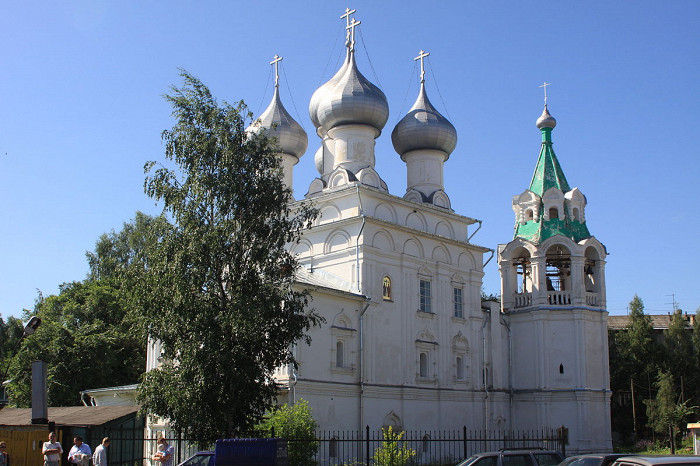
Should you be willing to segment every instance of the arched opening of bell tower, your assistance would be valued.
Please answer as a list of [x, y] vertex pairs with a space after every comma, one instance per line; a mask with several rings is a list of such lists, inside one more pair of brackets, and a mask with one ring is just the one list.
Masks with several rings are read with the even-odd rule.
[[546, 251], [546, 287], [549, 305], [571, 305], [571, 254], [568, 248], [560, 244], [554, 244]]

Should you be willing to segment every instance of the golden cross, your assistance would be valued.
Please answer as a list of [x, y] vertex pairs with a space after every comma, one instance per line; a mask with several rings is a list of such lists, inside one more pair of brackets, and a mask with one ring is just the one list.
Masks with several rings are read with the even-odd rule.
[[424, 75], [425, 75], [424, 64], [424, 58], [428, 57], [431, 54], [422, 50], [421, 49], [418, 56], [414, 58], [414, 62], [416, 60], [420, 60], [421, 68], [421, 72], [420, 76], [421, 80], [421, 84], [425, 82]]
[[276, 54], [275, 55], [273, 59], [269, 64], [274, 65], [275, 71], [275, 87], [278, 87], [279, 79], [279, 74], [278, 70], [279, 62], [283, 60], [284, 59]]
[[547, 96], [546, 87], [552, 84], [550, 83], [543, 82], [543, 85], [538, 86], [541, 88], [544, 88], [544, 103], [546, 107], [547, 101]]
[[346, 28], [350, 31], [350, 48], [351, 52], [354, 52], [355, 38], [355, 27], [360, 25], [362, 21], [357, 21], [353, 18], [352, 20]]

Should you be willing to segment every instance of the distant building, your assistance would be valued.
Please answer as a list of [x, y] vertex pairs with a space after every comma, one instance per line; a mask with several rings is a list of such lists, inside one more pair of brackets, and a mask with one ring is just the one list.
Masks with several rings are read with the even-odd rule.
[[[647, 314], [650, 318], [654, 333], [654, 337], [658, 343], [663, 343], [664, 339], [664, 333], [669, 327], [673, 316], [672, 312], [667, 314]], [[623, 330], [630, 324], [630, 316], [610, 315], [608, 317], [608, 328], [612, 331], [618, 331]], [[693, 314], [684, 313], [683, 317], [685, 321], [685, 326], [691, 333], [695, 324], [696, 316]]]

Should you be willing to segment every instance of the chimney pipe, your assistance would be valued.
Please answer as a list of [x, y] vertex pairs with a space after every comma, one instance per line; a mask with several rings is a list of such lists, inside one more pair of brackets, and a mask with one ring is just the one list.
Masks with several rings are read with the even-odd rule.
[[32, 415], [31, 424], [48, 424], [47, 391], [47, 364], [43, 361], [36, 361], [32, 363]]

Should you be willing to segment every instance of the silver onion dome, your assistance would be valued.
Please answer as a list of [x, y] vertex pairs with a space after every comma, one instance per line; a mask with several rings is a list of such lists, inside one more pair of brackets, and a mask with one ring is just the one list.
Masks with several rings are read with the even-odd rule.
[[279, 96], [279, 88], [275, 86], [275, 91], [272, 101], [256, 122], [251, 125], [247, 130], [257, 132], [263, 128], [268, 130], [267, 136], [277, 138], [277, 145], [280, 152], [294, 156], [298, 158], [304, 155], [308, 145], [308, 138], [306, 133], [302, 127], [292, 118], [283, 105]]
[[350, 50], [348, 49], [345, 59], [342, 65], [332, 78], [317, 89], [312, 95], [309, 105], [309, 116], [315, 128], [319, 128], [321, 125], [318, 120], [317, 111], [319, 104], [327, 92], [334, 87], [344, 74], [350, 62]]
[[552, 117], [548, 110], [546, 103], [541, 116], [537, 119], [536, 124], [537, 128], [541, 129], [544, 128], [554, 128], [556, 125], [556, 118]]
[[374, 127], [380, 132], [386, 123], [389, 113], [388, 103], [386, 97], [382, 91], [363, 76], [358, 69], [355, 61], [354, 54], [351, 53], [349, 62], [344, 72], [337, 82], [324, 93], [320, 97], [317, 109], [317, 119], [325, 132], [336, 126], [351, 124], [366, 125]]
[[409, 111], [394, 128], [391, 136], [394, 149], [398, 154], [402, 155], [412, 150], [425, 149], [440, 150], [449, 155], [456, 147], [457, 139], [457, 132], [451, 122], [437, 111], [430, 102], [425, 91], [425, 86], [422, 82], [417, 100]]

